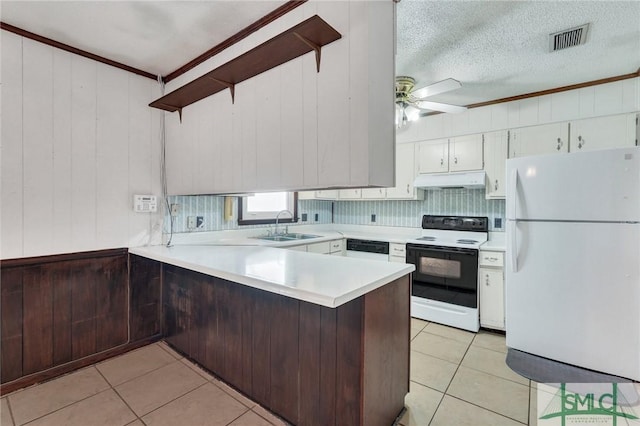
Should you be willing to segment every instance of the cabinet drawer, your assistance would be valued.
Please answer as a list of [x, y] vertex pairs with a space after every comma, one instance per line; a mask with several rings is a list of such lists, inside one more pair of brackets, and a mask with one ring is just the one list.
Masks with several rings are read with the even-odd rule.
[[330, 241], [330, 253], [335, 253], [342, 252], [343, 250], [344, 244], [344, 240], [343, 239], [339, 240]]
[[389, 246], [389, 255], [392, 256], [396, 256], [405, 258], [406, 256], [406, 245], [404, 244], [394, 243], [390, 243]]
[[310, 244], [307, 245], [307, 251], [309, 252], [325, 254], [329, 254], [330, 252], [330, 243], [331, 242], [327, 241], [326, 242], [322, 242]]
[[480, 251], [480, 258], [479, 262], [480, 266], [488, 266], [503, 267], [504, 263], [504, 252], [484, 251]]

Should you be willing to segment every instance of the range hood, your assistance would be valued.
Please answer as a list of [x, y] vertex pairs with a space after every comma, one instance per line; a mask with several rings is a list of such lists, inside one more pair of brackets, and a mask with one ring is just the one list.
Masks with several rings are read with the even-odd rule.
[[475, 171], [473, 172], [463, 172], [439, 174], [421, 174], [417, 176], [413, 184], [417, 188], [439, 189], [450, 188], [467, 188], [476, 189], [485, 187], [485, 171]]

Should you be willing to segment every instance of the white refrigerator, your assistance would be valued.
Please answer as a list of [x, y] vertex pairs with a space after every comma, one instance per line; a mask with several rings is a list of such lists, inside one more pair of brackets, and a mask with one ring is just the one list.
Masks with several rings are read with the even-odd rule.
[[516, 158], [507, 161], [507, 185], [506, 208], [507, 223], [506, 282], [506, 342], [508, 347], [583, 368], [640, 381], [640, 147]]

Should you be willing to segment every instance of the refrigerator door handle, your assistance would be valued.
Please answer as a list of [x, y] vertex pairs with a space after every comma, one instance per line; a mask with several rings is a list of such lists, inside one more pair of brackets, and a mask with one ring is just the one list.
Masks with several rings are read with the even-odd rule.
[[515, 274], [518, 268], [517, 261], [517, 238], [516, 234], [517, 228], [517, 213], [516, 215], [517, 200], [518, 169], [514, 168], [511, 175], [508, 197], [512, 202], [511, 216], [509, 221], [511, 238], [511, 254], [510, 252], [512, 270]]
[[517, 228], [517, 220], [510, 220], [509, 223], [511, 229], [509, 230], [511, 235], [511, 251], [510, 255], [511, 261], [512, 273], [516, 273], [518, 269], [518, 265], [517, 252], [518, 252], [517, 245], [517, 238], [516, 234]]

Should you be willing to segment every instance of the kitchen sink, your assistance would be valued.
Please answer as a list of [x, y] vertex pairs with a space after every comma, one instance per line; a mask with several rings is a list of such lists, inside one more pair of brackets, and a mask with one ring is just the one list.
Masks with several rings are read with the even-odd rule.
[[289, 233], [285, 234], [277, 235], [257, 236], [252, 238], [265, 240], [270, 241], [280, 242], [289, 241], [310, 239], [314, 238], [318, 238], [321, 236], [311, 234], [293, 233]]

